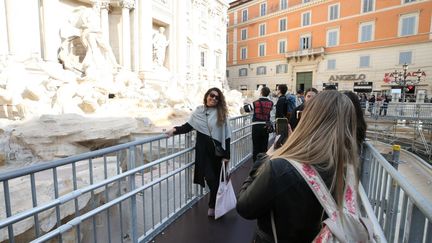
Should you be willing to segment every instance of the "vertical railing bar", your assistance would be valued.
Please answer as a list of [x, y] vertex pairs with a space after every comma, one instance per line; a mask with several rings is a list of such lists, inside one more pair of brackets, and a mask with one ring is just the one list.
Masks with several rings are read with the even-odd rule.
[[[152, 224], [152, 229], [154, 229], [155, 223], [154, 206], [154, 186], [151, 186], [151, 200]], [[148, 143], [150, 144], [149, 155], [150, 153], [150, 161], [153, 161], [153, 142]], [[153, 181], [153, 165], [150, 169], [150, 181]]]
[[399, 196], [400, 194], [401, 188], [397, 185], [395, 181], [392, 182], [394, 183], [393, 190], [393, 199], [391, 202], [391, 212], [392, 214], [390, 218], [388, 226], [387, 225], [388, 229], [385, 233], [386, 236], [388, 236], [389, 242], [394, 242], [395, 236], [395, 229], [398, 213]]
[[402, 205], [401, 218], [401, 220], [399, 228], [399, 242], [403, 242], [403, 240], [405, 237], [405, 224], [407, 220], [407, 205], [409, 201], [409, 199], [405, 192], [404, 193]]
[[385, 215], [385, 219], [387, 222], [388, 218], [387, 203], [388, 199], [387, 198], [387, 189], [389, 186], [388, 177], [388, 173], [384, 170], [383, 169], [384, 179], [382, 184], [383, 188], [380, 199], [381, 203], [380, 220], [380, 225], [384, 225], [384, 221], [383, 223], [384, 217], [384, 213]]
[[[54, 195], [56, 200], [59, 196], [58, 184], [57, 171], [57, 167], [54, 167], [53, 170], [54, 189]], [[55, 208], [56, 213], [56, 217], [57, 221], [56, 223], [57, 227], [60, 227], [61, 225], [60, 206], [58, 204]], [[59, 241], [61, 243], [62, 241], [62, 235], [60, 234], [58, 235]]]
[[[90, 158], [88, 159], [89, 173], [89, 177], [90, 185], [93, 185], [93, 176], [94, 178], [93, 171], [93, 163], [92, 158]], [[95, 216], [92, 216], [92, 225], [93, 229], [92, 234], [93, 232], [93, 242], [97, 243], [97, 234], [96, 221]], [[94, 191], [92, 190], [90, 194], [91, 194], [91, 208], [94, 209], [96, 208]]]
[[[138, 237], [137, 234], [137, 215], [136, 211], [137, 207], [136, 198], [136, 194], [135, 194], [131, 196], [130, 201], [131, 199], [130, 216], [131, 238], [132, 242], [137, 242]], [[128, 148], [130, 156], [129, 157], [129, 164], [132, 168], [136, 168], [135, 157], [135, 153], [136, 151], [135, 146], [132, 146]], [[130, 178], [130, 183], [129, 188], [130, 186], [130, 191], [134, 190], [136, 188], [135, 183], [135, 173], [134, 173], [130, 175], [129, 180]]]
[[[33, 173], [30, 174], [31, 185], [32, 203], [33, 207], [37, 207], [37, 197], [35, 181], [35, 174]], [[34, 221], [35, 233], [36, 237], [34, 238], [38, 238], [40, 235], [39, 222], [38, 217], [38, 213], [35, 213], [34, 216]]]
[[[107, 228], [108, 238], [108, 242], [111, 243], [111, 224], [110, 209], [109, 207], [106, 211], [107, 221]], [[106, 155], [103, 156], [104, 166], [104, 179], [107, 179], [108, 177], [107, 159]], [[105, 200], [106, 202], [110, 201], [108, 190], [109, 190], [108, 185], [106, 185], [105, 188]]]
[[[78, 188], [77, 183], [76, 162], [73, 162], [72, 165], [72, 172], [73, 188], [75, 192]], [[75, 198], [74, 201], [75, 213], [75, 217], [79, 217], [80, 216], [79, 207], [79, 203], [78, 198]], [[76, 238], [78, 243], [81, 242], [80, 225], [79, 223], [76, 227]]]
[[[123, 223], [122, 206], [122, 202], [118, 203], [119, 216], [120, 234], [120, 242], [123, 242], [123, 238], [124, 234], [123, 229]], [[119, 152], [116, 152], [116, 159], [117, 175], [123, 172], [124, 171], [120, 172], [121, 164], [120, 155], [121, 151], [117, 151]], [[121, 196], [121, 179], [117, 181], [117, 195]], [[113, 187], [115, 186], [114, 184]]]
[[382, 183], [379, 182], [382, 182], [382, 176], [384, 172], [384, 168], [380, 165], [378, 168], [378, 171], [375, 189], [375, 198], [377, 207], [376, 207], [375, 211], [375, 215], [377, 215], [378, 217], [379, 210], [382, 210], [382, 206], [381, 203], [380, 198]]
[[[9, 186], [9, 182], [10, 181], [7, 180], [3, 181], [4, 195], [6, 211], [6, 216], [8, 217], [12, 216], [11, 209], [10, 195]], [[10, 243], [14, 243], [15, 241], [15, 239], [13, 229], [13, 225], [8, 225], [8, 236]]]
[[[142, 204], [143, 216], [142, 214], [143, 220], [143, 235], [147, 234], [146, 233], [146, 214], [145, 212], [146, 208], [145, 199], [145, 190], [143, 190], [142, 193], [141, 198], [142, 196]], [[142, 163], [144, 166], [145, 162], [145, 156], [144, 144], [141, 144], [140, 147], [141, 155], [142, 159]], [[144, 169], [141, 174], [141, 182], [143, 186], [145, 183], [145, 176], [146, 172]]]

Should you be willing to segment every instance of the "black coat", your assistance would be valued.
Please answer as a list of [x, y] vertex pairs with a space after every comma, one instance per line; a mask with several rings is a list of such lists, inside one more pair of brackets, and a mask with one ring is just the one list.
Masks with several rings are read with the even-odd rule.
[[[280, 158], [275, 160], [260, 159], [256, 162], [248, 177], [243, 184], [238, 196], [237, 209], [238, 213], [243, 217], [247, 219], [257, 219], [258, 228], [255, 240], [256, 243], [267, 242], [273, 242], [273, 237], [271, 223], [271, 211], [274, 211], [276, 230], [278, 238], [278, 242], [282, 243], [289, 242], [311, 242], [319, 232], [321, 228], [321, 222], [327, 217], [321, 205], [316, 197], [303, 178], [293, 166], [285, 160]], [[325, 173], [320, 173], [328, 187], [330, 183], [330, 176]], [[263, 164], [259, 171], [258, 176], [255, 175], [259, 164]]]
[[[209, 136], [205, 134], [201, 133], [197, 131], [196, 143], [195, 148], [195, 160], [194, 179], [194, 183], [201, 185], [203, 188], [205, 185], [204, 177], [208, 180], [219, 180], [219, 176], [221, 168], [221, 161], [223, 158], [230, 159], [230, 138], [226, 138], [225, 144], [226, 148], [224, 157], [216, 157], [212, 140], [218, 145], [222, 144], [218, 141], [213, 139]], [[176, 131], [174, 134], [182, 134], [187, 133], [193, 130], [193, 128], [188, 122], [180, 126], [175, 127]]]

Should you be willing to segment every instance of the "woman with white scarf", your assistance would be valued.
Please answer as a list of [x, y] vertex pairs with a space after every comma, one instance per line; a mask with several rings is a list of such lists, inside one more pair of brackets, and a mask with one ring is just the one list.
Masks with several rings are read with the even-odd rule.
[[[198, 106], [186, 123], [180, 126], [177, 126], [165, 133], [169, 136], [187, 133], [193, 130], [197, 130], [197, 135], [195, 149], [195, 158], [194, 183], [204, 187], [206, 181], [210, 190], [210, 194], [208, 214], [209, 217], [214, 217], [214, 211], [217, 191], [219, 186], [219, 178], [222, 162], [227, 163], [230, 158], [230, 137], [231, 133], [228, 122], [228, 111], [224, 96], [220, 89], [215, 87], [210, 89], [205, 93], [204, 98], [203, 105]], [[215, 147], [223, 147], [223, 156], [217, 156], [215, 152]]]

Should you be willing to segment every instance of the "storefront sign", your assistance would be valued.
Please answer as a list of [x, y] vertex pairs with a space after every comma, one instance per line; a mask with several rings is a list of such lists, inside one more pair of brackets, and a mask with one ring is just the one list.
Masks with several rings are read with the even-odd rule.
[[[398, 75], [395, 73], [385, 73], [384, 75], [384, 79], [382, 80], [386, 83], [389, 83], [396, 78], [400, 77], [395, 75]], [[421, 72], [414, 71], [416, 72], [408, 72], [406, 73], [406, 77], [418, 77], [418, 76], [422, 77], [426, 77], [426, 73], [423, 71], [419, 71]]]
[[353, 91], [356, 92], [367, 93], [372, 92], [373, 86], [373, 82], [354, 82], [354, 86]]
[[329, 79], [330, 82], [339, 81], [349, 81], [360, 80], [364, 80], [366, 79], [366, 75], [364, 74], [349, 74], [347, 75], [331, 75]]

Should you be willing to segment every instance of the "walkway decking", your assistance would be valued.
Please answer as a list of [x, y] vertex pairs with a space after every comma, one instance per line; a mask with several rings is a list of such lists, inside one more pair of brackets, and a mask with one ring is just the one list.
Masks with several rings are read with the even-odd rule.
[[[237, 214], [236, 210], [233, 210], [221, 218], [217, 220], [207, 217], [207, 210], [208, 194], [203, 198], [189, 210], [169, 226], [160, 234], [154, 238], [152, 242], [159, 243], [170, 243], [174, 242], [183, 243], [200, 243], [204, 242], [209, 243], [229, 243], [252, 242], [254, 232], [256, 225], [256, 221], [245, 220]], [[248, 173], [253, 161], [249, 160], [240, 167], [235, 172], [231, 177], [234, 189], [237, 192]]]

